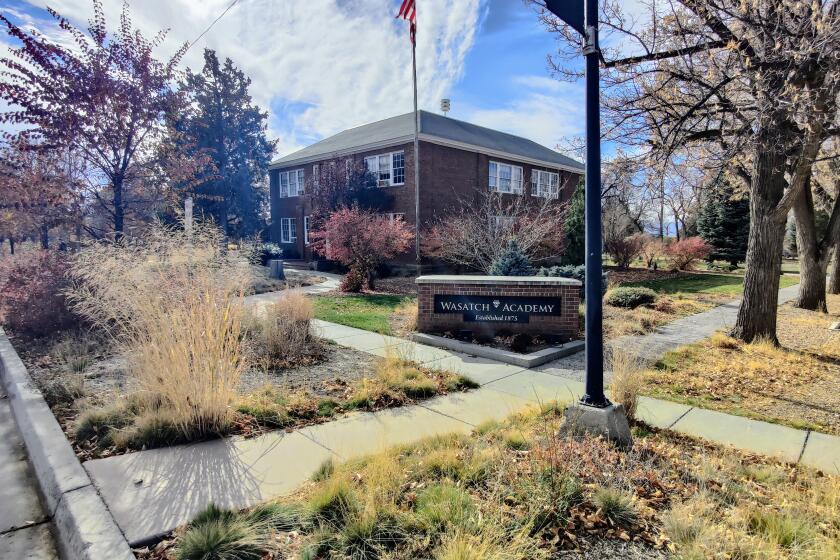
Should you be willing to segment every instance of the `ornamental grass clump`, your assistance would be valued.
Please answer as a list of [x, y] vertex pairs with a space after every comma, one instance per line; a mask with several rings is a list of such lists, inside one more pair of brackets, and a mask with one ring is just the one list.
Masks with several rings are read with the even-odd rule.
[[[136, 399], [141, 403], [137, 416], [143, 418], [143, 427], [135, 434], [150, 433], [160, 435], [160, 429], [165, 423], [168, 440], [171, 426], [187, 441], [227, 432], [232, 420], [232, 408], [240, 378], [247, 365], [243, 346], [244, 292], [250, 281], [250, 271], [247, 261], [221, 249], [221, 233], [213, 226], [198, 224], [190, 233], [156, 224], [142, 237], [93, 244], [80, 252], [71, 268], [72, 288], [67, 292], [74, 311], [106, 331], [129, 358], [128, 371]], [[133, 447], [145, 443], [132, 437], [126, 437]], [[155, 422], [150, 416], [160, 415], [163, 422]]]
[[316, 360], [324, 353], [321, 341], [311, 333], [310, 324], [314, 315], [312, 302], [304, 293], [288, 290], [275, 302], [267, 305], [252, 315], [248, 324], [249, 344], [253, 360], [263, 365], [266, 369], [281, 368]]

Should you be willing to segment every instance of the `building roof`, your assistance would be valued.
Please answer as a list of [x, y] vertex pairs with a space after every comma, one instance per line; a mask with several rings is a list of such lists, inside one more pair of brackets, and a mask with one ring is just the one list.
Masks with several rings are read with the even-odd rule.
[[[494, 156], [524, 161], [539, 165], [559, 168], [582, 173], [584, 169], [583, 164], [535, 142], [524, 138], [425, 111], [420, 111], [420, 140], [488, 154]], [[332, 157], [338, 157], [359, 151], [412, 141], [414, 134], [414, 113], [408, 113], [346, 130], [272, 162], [271, 168], [285, 167], [307, 163]]]

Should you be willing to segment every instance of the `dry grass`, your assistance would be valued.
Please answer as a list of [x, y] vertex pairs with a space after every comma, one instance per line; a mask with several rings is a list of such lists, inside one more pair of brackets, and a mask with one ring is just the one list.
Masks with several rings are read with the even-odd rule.
[[391, 329], [394, 336], [405, 337], [416, 331], [418, 314], [418, 305], [416, 300], [407, 300], [396, 307], [390, 318]]
[[314, 314], [312, 302], [305, 294], [297, 291], [286, 291], [281, 298], [252, 312], [247, 325], [252, 361], [261, 365], [266, 369], [283, 368], [304, 363], [310, 363], [320, 358], [323, 353], [322, 342], [311, 334], [310, 324]]
[[780, 307], [778, 322], [778, 335], [781, 347], [765, 341], [744, 344], [720, 332], [704, 341], [679, 348], [663, 357], [656, 369], [645, 373], [645, 391], [652, 394], [715, 409], [828, 433], [840, 434], [840, 333], [828, 330], [827, 326], [840, 315], [840, 296], [829, 296], [829, 315], [794, 308], [788, 305]]
[[[493, 559], [518, 560], [567, 557], [810, 559], [836, 558], [840, 536], [840, 480], [667, 432], [637, 435], [633, 451], [623, 452], [598, 439], [565, 439], [556, 435], [563, 415], [559, 406], [536, 408], [468, 436], [458, 435], [440, 436], [325, 469], [321, 476], [294, 496], [271, 506], [302, 514], [278, 538], [277, 558], [361, 558], [402, 560], [428, 558], [452, 560]], [[527, 452], [507, 446], [506, 434], [519, 433], [531, 444]], [[232, 514], [243, 520], [253, 513]], [[189, 537], [190, 527], [175, 545]]]
[[657, 328], [678, 318], [705, 311], [711, 308], [711, 304], [678, 295], [672, 296], [660, 295], [654, 304], [647, 306], [641, 306], [634, 309], [628, 309], [604, 305], [604, 324], [605, 338], [609, 339], [627, 335], [640, 335], [649, 333]]
[[249, 266], [246, 262], [219, 250], [220, 232], [207, 225], [196, 227], [191, 237], [181, 230], [156, 226], [145, 237], [91, 245], [80, 253], [72, 268], [73, 289], [69, 295], [75, 311], [111, 334], [118, 347], [129, 357], [129, 374], [145, 416], [159, 414], [162, 422], [173, 423], [186, 439], [228, 431], [232, 418], [232, 405], [240, 377], [247, 365], [242, 343], [244, 311], [242, 296], [249, 282]]
[[638, 399], [642, 392], [644, 385], [643, 369], [641, 360], [635, 354], [616, 348], [609, 353], [609, 367], [611, 371], [610, 386], [610, 393], [613, 401], [623, 406], [629, 422], [634, 423], [638, 404]]
[[479, 386], [465, 376], [446, 371], [434, 371], [417, 366], [409, 355], [402, 354], [394, 348], [388, 347], [385, 351], [385, 357], [376, 364], [373, 377], [365, 377], [350, 387], [350, 395], [346, 404], [351, 408], [376, 409], [405, 403], [414, 400], [428, 398], [438, 394], [474, 388]]

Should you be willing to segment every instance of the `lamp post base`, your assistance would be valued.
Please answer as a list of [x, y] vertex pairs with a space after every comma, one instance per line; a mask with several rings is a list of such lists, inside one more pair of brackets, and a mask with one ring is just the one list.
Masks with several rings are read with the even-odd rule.
[[568, 434], [575, 436], [586, 435], [602, 436], [624, 450], [632, 448], [632, 441], [629, 426], [623, 406], [619, 404], [611, 404], [606, 407], [598, 407], [590, 406], [577, 402], [567, 407], [565, 414], [565, 421], [561, 429], [561, 433]]

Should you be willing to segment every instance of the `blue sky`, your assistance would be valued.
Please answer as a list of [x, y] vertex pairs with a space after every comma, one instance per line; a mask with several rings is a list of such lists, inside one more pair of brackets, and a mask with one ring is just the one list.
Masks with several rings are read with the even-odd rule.
[[[279, 139], [279, 156], [343, 129], [411, 110], [410, 50], [405, 23], [394, 19], [400, 0], [242, 0], [190, 50], [183, 64], [196, 69], [201, 63], [201, 50], [207, 46], [232, 59], [253, 79], [252, 91], [256, 101], [270, 111], [270, 134]], [[441, 96], [453, 100], [450, 116], [524, 136], [554, 148], [563, 138], [583, 133], [583, 86], [550, 79], [545, 56], [555, 48], [554, 39], [539, 23], [535, 11], [520, 0], [418, 0], [418, 65], [421, 108], [437, 112]], [[130, 6], [134, 21], [148, 36], [163, 28], [171, 28], [166, 41], [159, 49], [159, 57], [172, 53], [182, 42], [191, 41], [227, 7], [231, 0], [134, 0]], [[82, 26], [91, 15], [91, 0], [0, 0], [0, 8], [14, 19], [59, 40], [64, 40], [44, 9], [48, 5]], [[116, 25], [121, 1], [104, 0], [109, 25]]]

